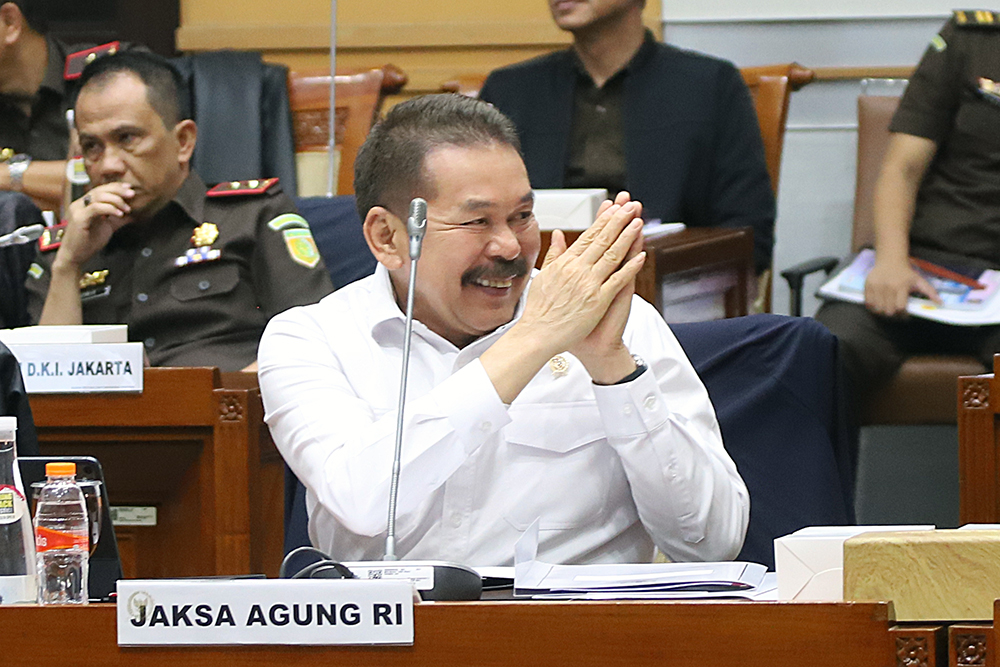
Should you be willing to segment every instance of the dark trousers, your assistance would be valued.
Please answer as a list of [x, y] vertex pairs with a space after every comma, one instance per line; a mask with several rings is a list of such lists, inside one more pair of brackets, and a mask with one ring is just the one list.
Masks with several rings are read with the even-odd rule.
[[1000, 351], [1000, 326], [969, 327], [948, 325], [914, 317], [894, 319], [875, 315], [862, 305], [837, 301], [827, 301], [814, 316], [836, 335], [840, 342], [840, 354], [853, 391], [855, 405], [865, 405], [894, 375], [907, 357], [918, 354], [956, 354], [973, 356], [980, 360], [988, 370], [993, 368], [993, 354]]

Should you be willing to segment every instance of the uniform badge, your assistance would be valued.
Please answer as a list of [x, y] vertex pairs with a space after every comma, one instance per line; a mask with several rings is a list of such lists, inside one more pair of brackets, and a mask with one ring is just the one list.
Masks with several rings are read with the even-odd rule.
[[994, 104], [1000, 105], [1000, 83], [994, 81], [983, 77], [978, 78], [978, 92], [985, 100]]
[[64, 77], [65, 80], [73, 80], [80, 77], [85, 67], [99, 57], [106, 55], [113, 55], [118, 52], [121, 44], [117, 41], [116, 41], [81, 51], [68, 55], [65, 62]]
[[46, 252], [58, 249], [61, 244], [61, 240], [65, 232], [68, 223], [65, 222], [46, 228], [38, 240], [40, 252]]
[[110, 270], [103, 270], [86, 273], [79, 279], [79, 286], [81, 290], [94, 286], [103, 285], [106, 281], [109, 271]]
[[186, 251], [184, 255], [175, 258], [174, 263], [177, 267], [217, 260], [221, 257], [221, 250], [210, 247], [219, 237], [218, 227], [214, 223], [204, 222], [192, 231], [191, 242], [194, 247]]
[[320, 255], [309, 228], [290, 228], [282, 230], [282, 234], [289, 253], [293, 261], [310, 269], [316, 267], [320, 260]]
[[197, 247], [204, 246], [210, 246], [215, 242], [219, 235], [218, 227], [214, 224], [209, 222], [205, 222], [194, 229], [191, 239], [192, 243]]
[[36, 263], [32, 263], [29, 267], [27, 274], [34, 279], [40, 279], [44, 274], [44, 270], [42, 266]]
[[206, 196], [211, 197], [247, 195], [261, 195], [279, 182], [279, 178], [269, 178], [267, 179], [255, 179], [240, 181], [222, 182], [207, 191]]
[[562, 377], [568, 374], [569, 370], [569, 361], [562, 355], [556, 355], [549, 360], [548, 365], [551, 373], [554, 378]]
[[112, 287], [106, 283], [109, 271], [105, 269], [84, 274], [79, 281], [80, 295], [81, 301], [86, 301], [109, 295]]

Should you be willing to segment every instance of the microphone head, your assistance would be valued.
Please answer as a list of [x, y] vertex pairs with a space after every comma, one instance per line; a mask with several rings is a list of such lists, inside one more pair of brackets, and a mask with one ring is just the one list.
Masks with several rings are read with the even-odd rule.
[[422, 241], [426, 229], [427, 221], [427, 203], [423, 198], [417, 197], [410, 202], [409, 209], [409, 216], [407, 220], [407, 230], [410, 242], [409, 247], [409, 252], [411, 260], [419, 259]]

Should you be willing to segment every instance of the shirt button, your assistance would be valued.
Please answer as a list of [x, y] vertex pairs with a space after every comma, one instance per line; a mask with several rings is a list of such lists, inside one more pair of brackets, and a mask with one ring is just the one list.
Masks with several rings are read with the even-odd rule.
[[480, 428], [484, 432], [488, 432], [492, 430], [492, 424], [490, 421], [486, 421], [482, 423]]
[[144, 303], [148, 301], [148, 294], [144, 293], [138, 293], [136, 297], [137, 301]]
[[146, 339], [145, 339], [143, 343], [146, 348], [150, 349], [154, 347], [156, 341], [154, 337], [150, 337]]
[[209, 289], [211, 285], [210, 281], [206, 280], [201, 280], [198, 284], [198, 289], [202, 291]]
[[462, 515], [458, 512], [454, 512], [451, 517], [451, 524], [456, 528], [460, 527], [462, 523]]
[[647, 411], [655, 411], [658, 406], [658, 402], [656, 397], [652, 395], [648, 395], [644, 400], [643, 404]]
[[142, 257], [147, 258], [151, 256], [153, 252], [152, 248], [148, 247], [146, 247], [142, 249], [140, 253]]
[[629, 405], [625, 405], [623, 408], [623, 414], [627, 416], [631, 415], [633, 412], [632, 407]]

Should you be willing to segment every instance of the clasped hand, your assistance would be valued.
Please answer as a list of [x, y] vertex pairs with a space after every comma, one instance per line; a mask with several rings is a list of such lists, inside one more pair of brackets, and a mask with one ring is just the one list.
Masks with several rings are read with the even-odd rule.
[[523, 314], [518, 325], [549, 344], [553, 354], [567, 351], [578, 357], [596, 382], [613, 382], [630, 372], [622, 364], [632, 364], [630, 356], [621, 339], [629, 314], [636, 276], [643, 265], [641, 204], [630, 200], [628, 193], [620, 193], [614, 203], [604, 202], [595, 221], [568, 249], [562, 232], [555, 230], [541, 270], [532, 280]]
[[75, 266], [81, 265], [103, 248], [116, 230], [131, 221], [129, 214], [131, 210], [129, 203], [135, 193], [131, 186], [125, 183], [113, 182], [95, 187], [82, 197], [71, 203], [67, 212], [67, 227], [60, 246], [59, 260]]

